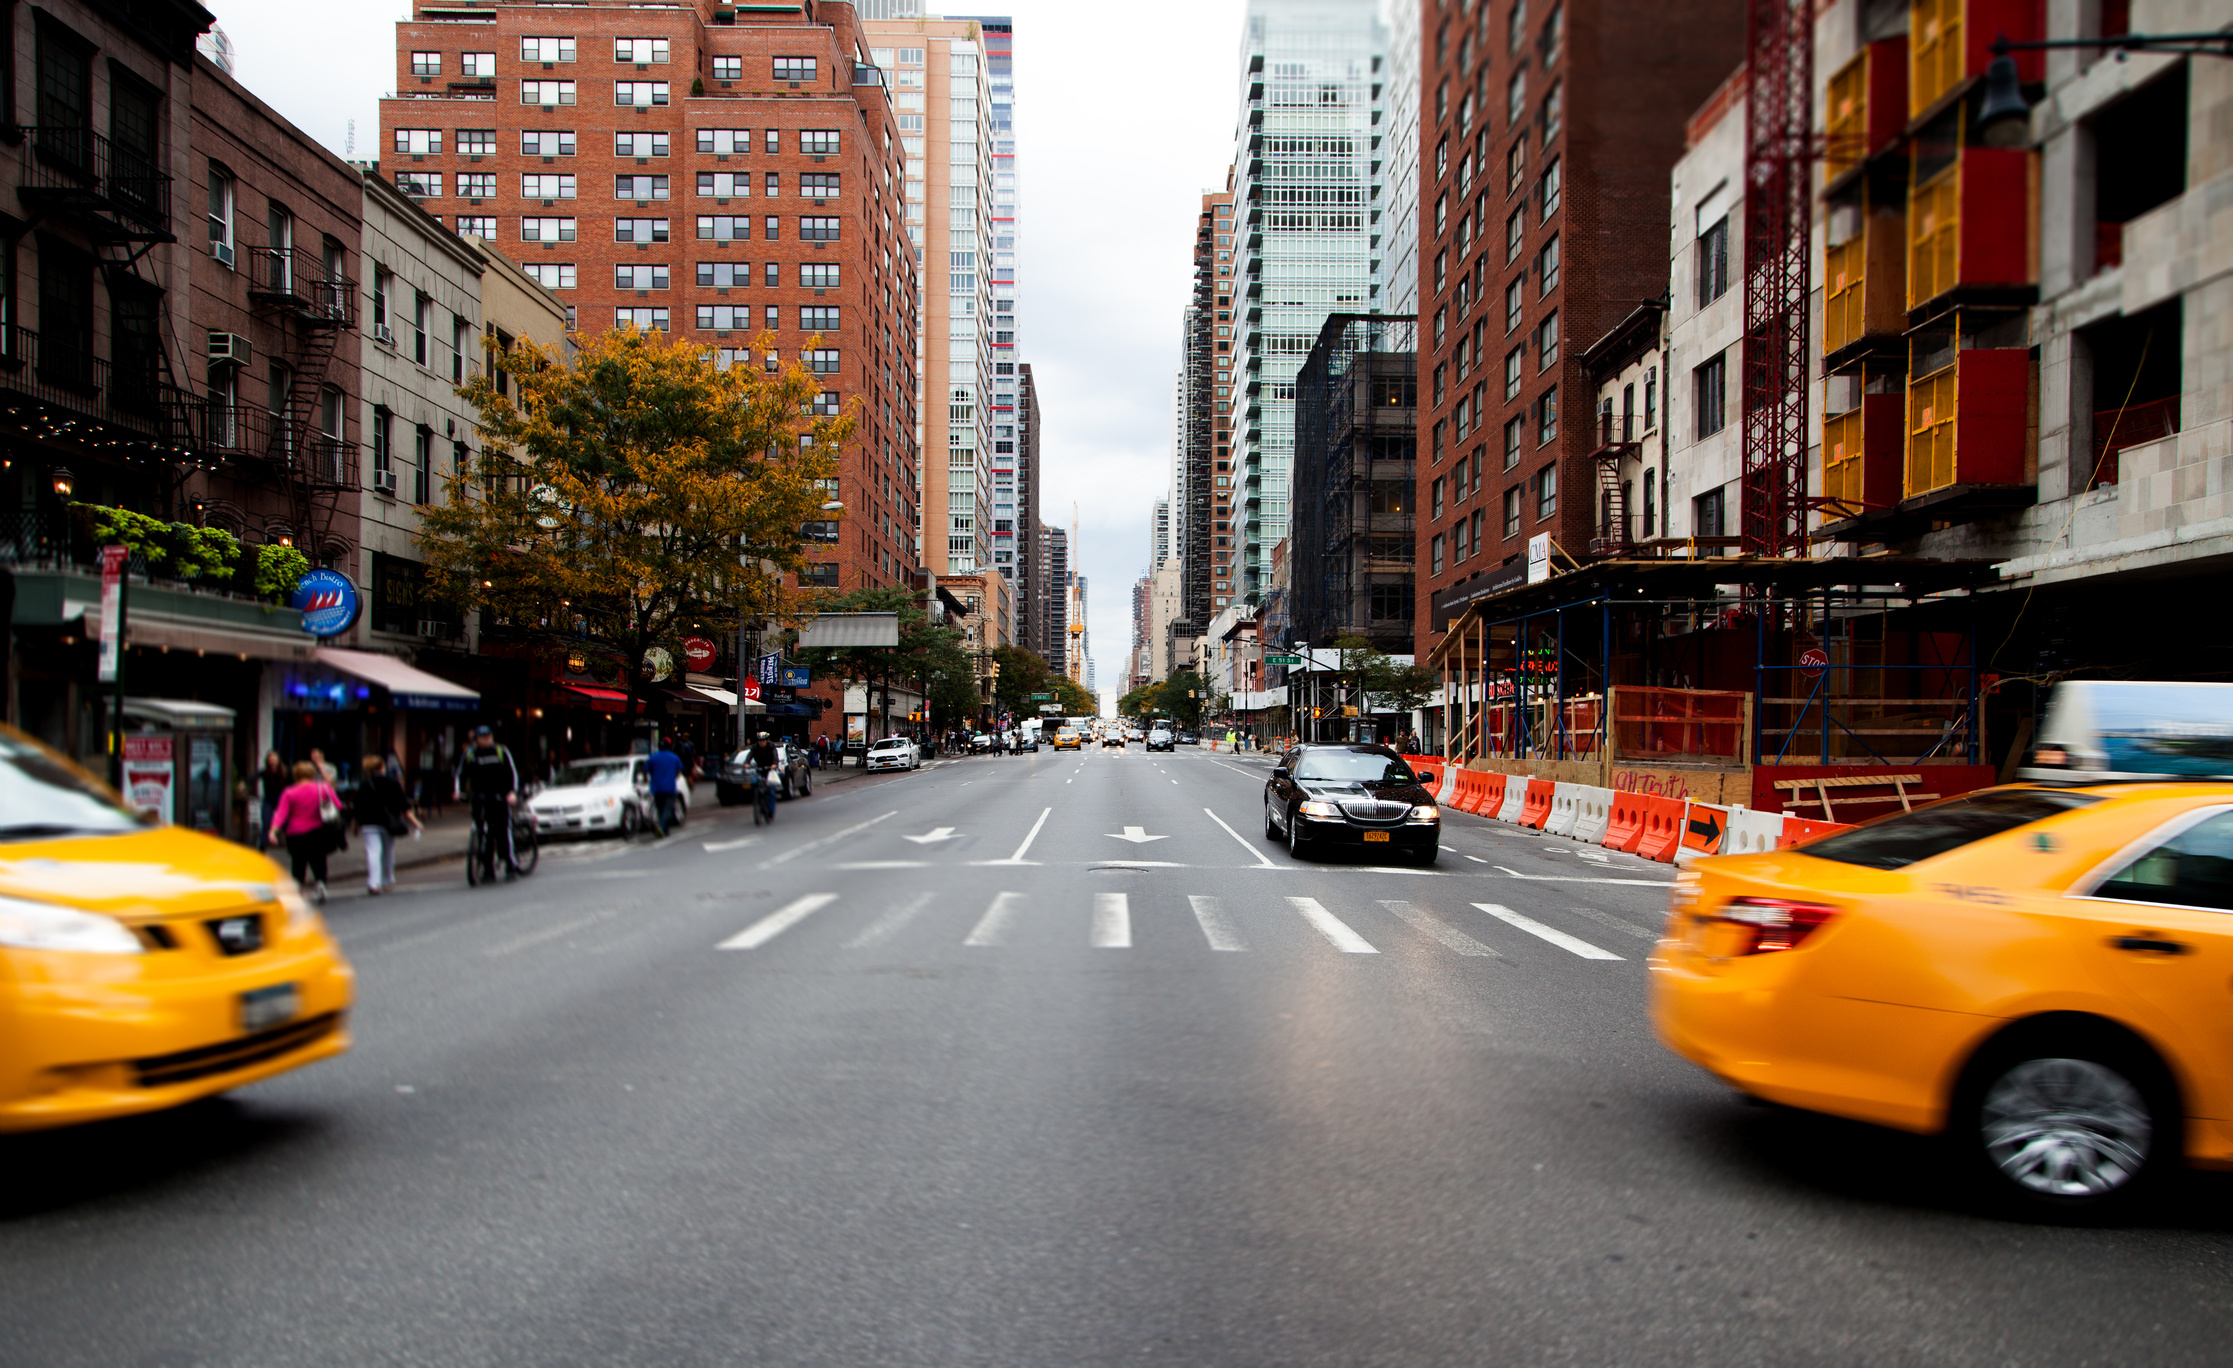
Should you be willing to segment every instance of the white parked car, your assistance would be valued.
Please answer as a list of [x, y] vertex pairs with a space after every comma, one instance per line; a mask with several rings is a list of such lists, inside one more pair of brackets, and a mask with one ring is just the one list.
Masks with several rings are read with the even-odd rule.
[[[551, 783], [527, 800], [540, 837], [546, 839], [563, 835], [617, 834], [627, 838], [652, 824], [654, 814], [645, 755], [585, 759], [568, 764], [558, 771]], [[687, 785], [678, 786], [678, 823], [687, 816], [689, 797]]]
[[871, 771], [882, 769], [914, 770], [921, 767], [921, 749], [912, 739], [904, 737], [887, 737], [874, 742], [866, 752], [867, 768]]

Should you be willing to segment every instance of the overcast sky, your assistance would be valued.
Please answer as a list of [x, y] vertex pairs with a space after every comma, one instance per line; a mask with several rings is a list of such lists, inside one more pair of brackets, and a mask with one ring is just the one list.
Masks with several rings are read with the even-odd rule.
[[[1150, 506], [1169, 484], [1172, 387], [1179, 361], [1179, 316], [1190, 290], [1192, 228], [1202, 190], [1221, 187], [1233, 141], [1241, 0], [1138, 0], [1119, 8], [1064, 0], [1014, 0], [1009, 4], [929, 6], [953, 14], [1011, 13], [1015, 20], [1021, 251], [1018, 294], [1023, 358], [1034, 366], [1044, 416], [1042, 521], [1068, 527], [1076, 504], [1082, 553], [1075, 562], [1090, 579], [1088, 624], [1102, 695], [1113, 703], [1130, 643], [1131, 584], [1146, 568]], [[378, 157], [378, 100], [392, 85], [398, 6], [354, 0], [204, 0], [233, 42], [242, 83], [335, 151], [346, 154], [352, 119], [358, 159]]]

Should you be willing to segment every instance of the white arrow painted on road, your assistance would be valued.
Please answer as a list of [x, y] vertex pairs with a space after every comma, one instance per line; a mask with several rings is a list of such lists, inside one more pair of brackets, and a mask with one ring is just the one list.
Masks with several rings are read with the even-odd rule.
[[902, 838], [918, 844], [937, 843], [956, 838], [954, 828], [941, 826], [924, 835], [909, 835]]
[[1126, 840], [1135, 844], [1168, 838], [1164, 835], [1150, 835], [1145, 833], [1143, 827], [1128, 824], [1122, 833], [1107, 833], [1112, 838]]

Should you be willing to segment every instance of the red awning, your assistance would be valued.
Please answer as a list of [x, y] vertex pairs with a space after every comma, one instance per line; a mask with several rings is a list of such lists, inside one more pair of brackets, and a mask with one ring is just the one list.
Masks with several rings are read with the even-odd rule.
[[626, 712], [628, 708], [628, 696], [624, 691], [589, 685], [581, 685], [566, 683], [559, 687], [585, 698], [593, 709], [602, 712]]

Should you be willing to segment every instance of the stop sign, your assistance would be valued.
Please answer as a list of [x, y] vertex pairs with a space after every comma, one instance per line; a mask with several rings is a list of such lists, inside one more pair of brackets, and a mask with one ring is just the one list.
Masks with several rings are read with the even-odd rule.
[[748, 675], [741, 680], [739, 692], [743, 699], [751, 701], [758, 701], [762, 696], [762, 686], [757, 677]]
[[685, 660], [691, 669], [703, 671], [709, 668], [715, 661], [717, 653], [715, 643], [704, 638], [693, 636], [684, 639], [682, 644]]
[[1819, 680], [1830, 662], [1826, 654], [1821, 648], [1809, 648], [1801, 655], [1799, 663], [1802, 672], [1808, 680]]

